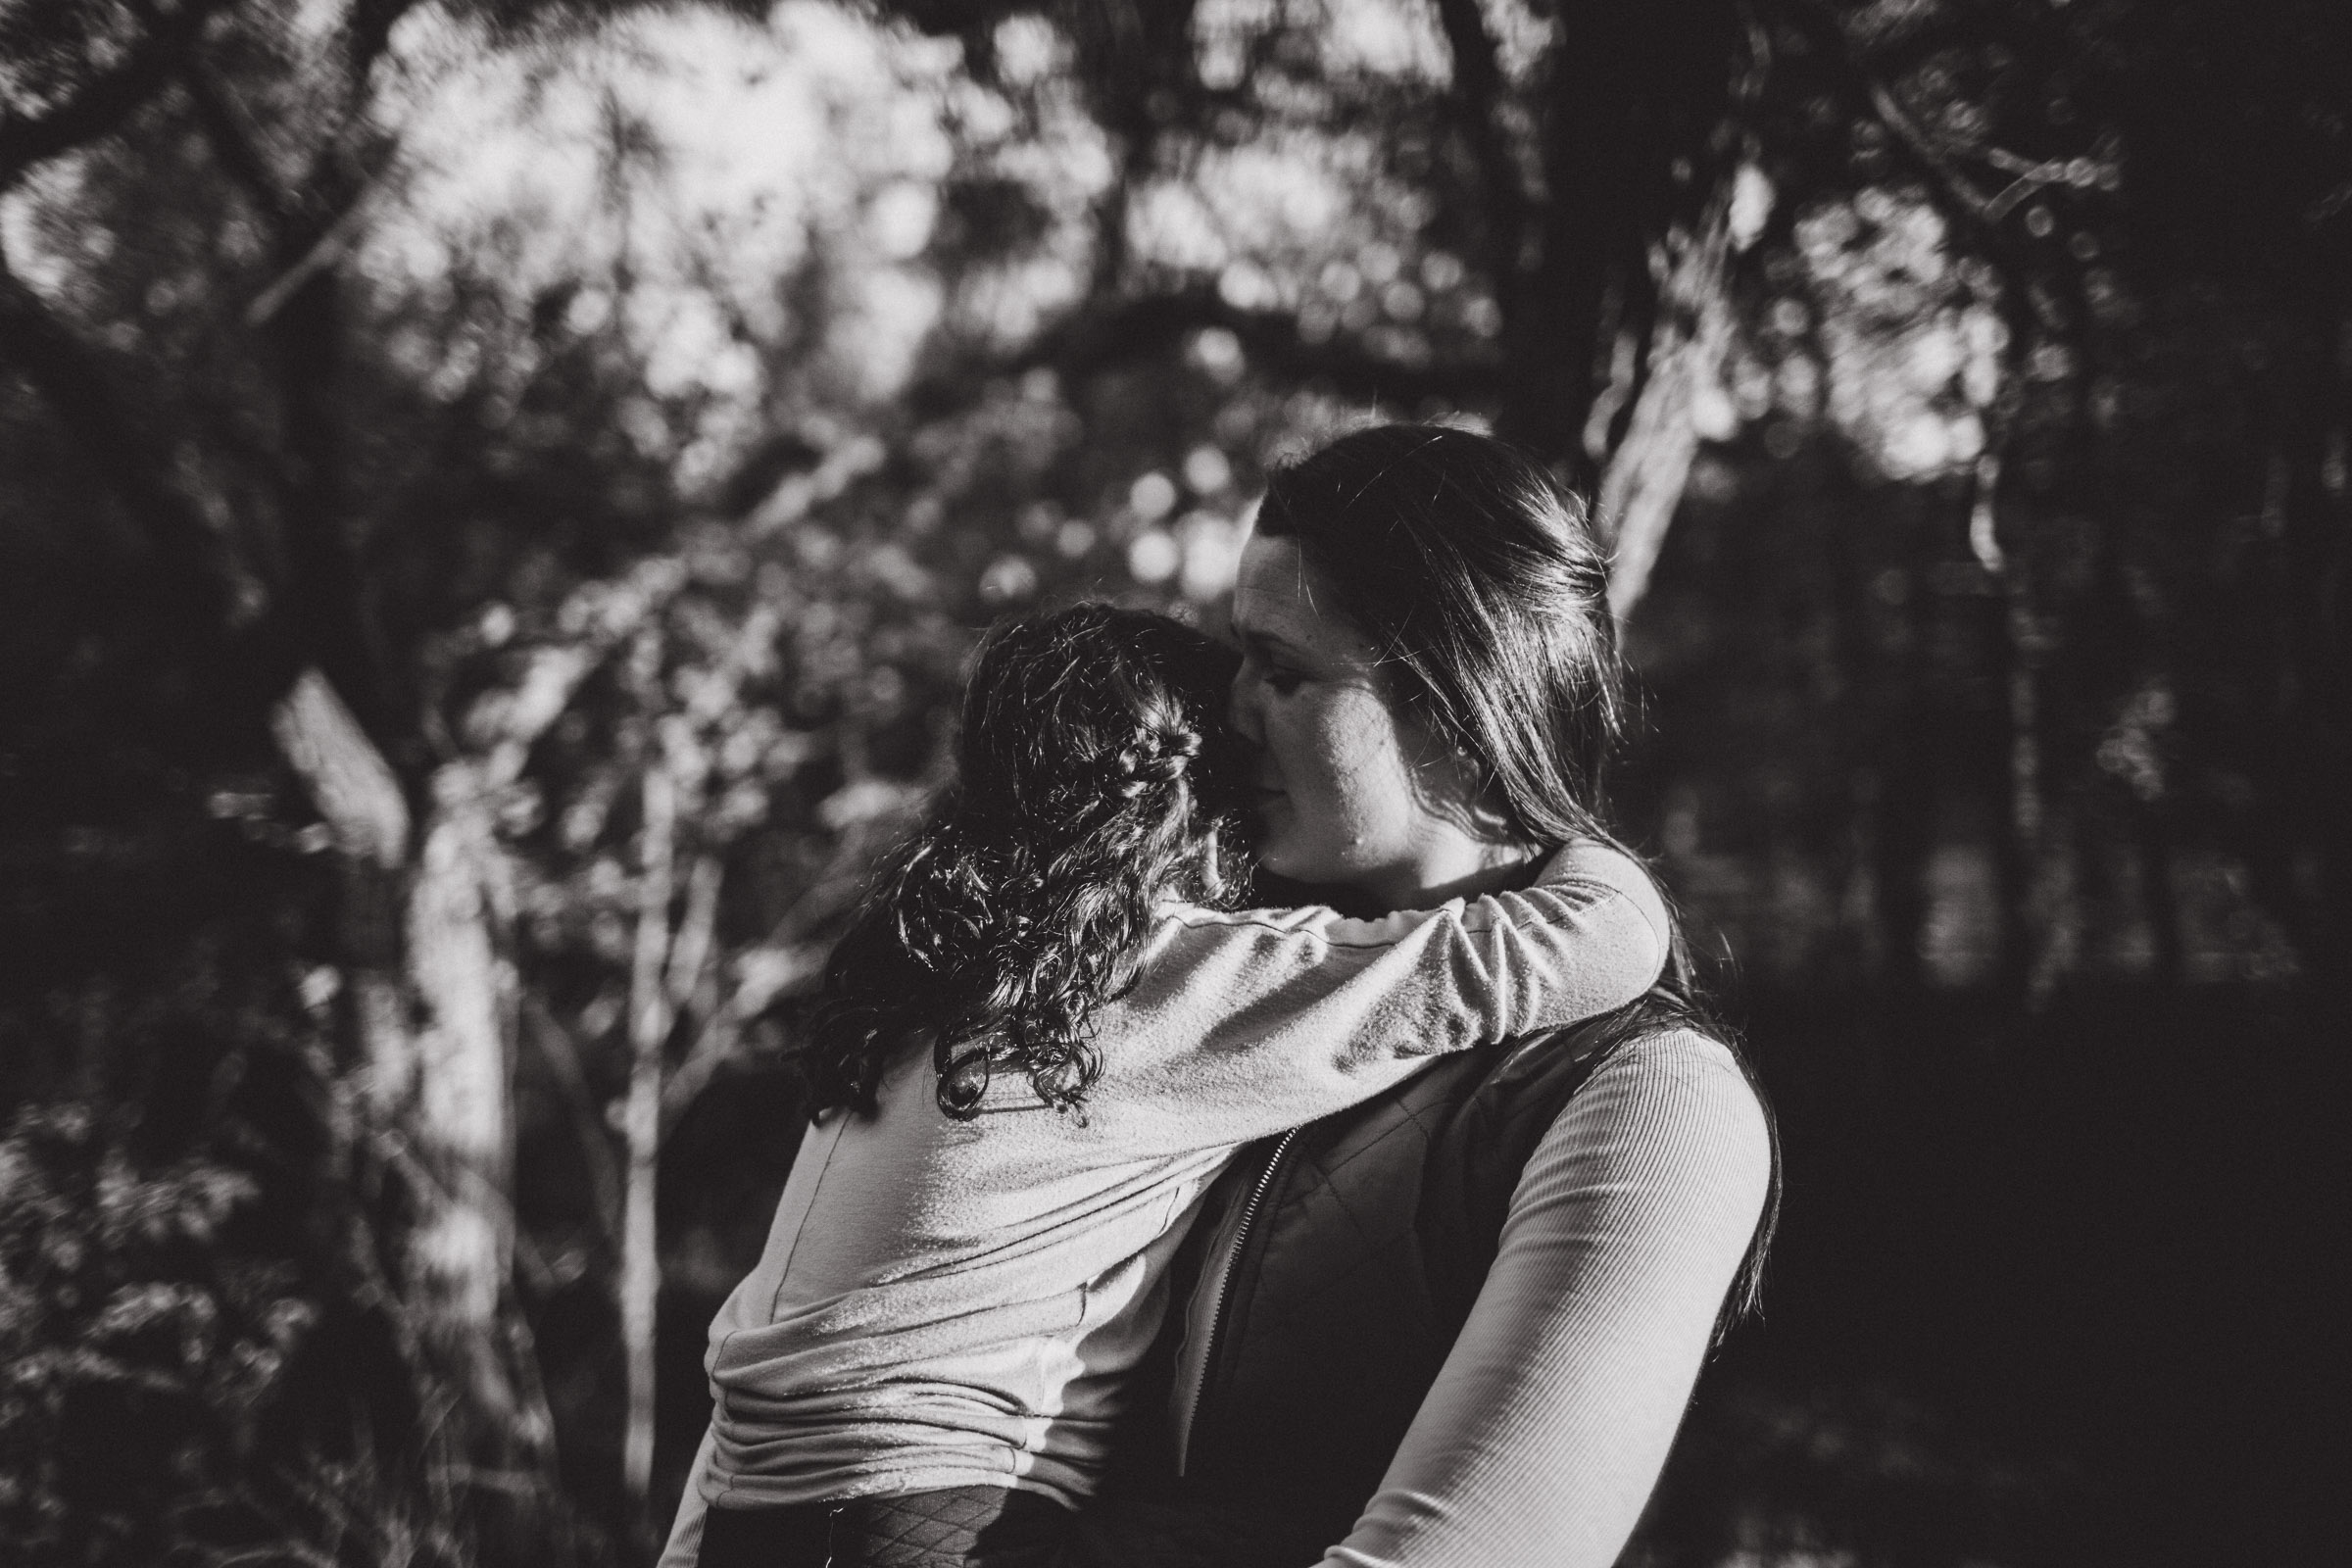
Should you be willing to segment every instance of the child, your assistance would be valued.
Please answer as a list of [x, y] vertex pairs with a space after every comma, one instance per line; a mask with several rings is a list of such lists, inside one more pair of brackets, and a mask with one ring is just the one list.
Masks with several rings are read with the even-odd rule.
[[806, 1055], [813, 1115], [761, 1257], [713, 1321], [708, 1363], [716, 1404], [664, 1566], [879, 1562], [961, 1563], [978, 1543], [1039, 1538], [1096, 1488], [1125, 1381], [1160, 1325], [1166, 1266], [1206, 1188], [1244, 1144], [1370, 1099], [1444, 1053], [1576, 1022], [1633, 1001], [1660, 974], [1668, 925], [1655, 889], [1629, 858], [1593, 843], [1559, 850], [1530, 889], [1360, 921], [1321, 908], [1232, 910], [1247, 879], [1218, 725], [1234, 656], [1165, 617], [1091, 606], [1005, 623], [985, 641], [966, 694], [956, 782], [920, 835], [886, 867], [827, 970]]

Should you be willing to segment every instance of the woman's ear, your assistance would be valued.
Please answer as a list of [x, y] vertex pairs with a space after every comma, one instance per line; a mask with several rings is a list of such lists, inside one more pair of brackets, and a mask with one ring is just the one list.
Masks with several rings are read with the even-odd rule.
[[1408, 776], [1420, 807], [1431, 814], [1477, 839], [1501, 843], [1512, 838], [1511, 813], [1495, 779], [1467, 749], [1443, 729], [1406, 710], [1396, 715], [1410, 763]]

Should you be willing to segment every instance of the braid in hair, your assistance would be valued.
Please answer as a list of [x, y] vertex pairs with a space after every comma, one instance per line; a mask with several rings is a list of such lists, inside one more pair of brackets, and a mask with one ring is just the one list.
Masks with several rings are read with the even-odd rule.
[[1131, 742], [1112, 759], [1110, 788], [1123, 799], [1134, 800], [1153, 786], [1172, 784], [1184, 777], [1193, 760], [1200, 754], [1204, 742], [1197, 731], [1180, 727], [1140, 728]]
[[1094, 605], [1002, 622], [982, 644], [966, 693], [955, 782], [922, 829], [884, 865], [827, 969], [803, 1060], [814, 1109], [871, 1108], [882, 1074], [909, 1043], [928, 1035], [940, 1107], [956, 1118], [975, 1116], [997, 1071], [1020, 1071], [1046, 1104], [1075, 1110], [1101, 1069], [1092, 1021], [1097, 1006], [1131, 990], [1156, 904], [1167, 897], [1228, 906], [1247, 882], [1241, 840], [1230, 802], [1217, 724], [1235, 660], [1208, 638], [1166, 617]]

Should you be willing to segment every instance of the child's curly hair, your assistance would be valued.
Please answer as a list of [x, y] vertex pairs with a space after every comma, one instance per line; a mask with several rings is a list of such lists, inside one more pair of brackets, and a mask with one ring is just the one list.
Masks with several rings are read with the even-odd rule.
[[1163, 615], [1089, 605], [1000, 621], [980, 646], [963, 703], [956, 780], [921, 830], [884, 863], [827, 967], [801, 1060], [812, 1112], [849, 1107], [871, 1113], [882, 1072], [910, 1040], [930, 1036], [941, 1110], [960, 1120], [973, 1117], [997, 1068], [1021, 1070], [1046, 1104], [1074, 1109], [1102, 1068], [1091, 1039], [1093, 1010], [1132, 988], [1154, 903], [1165, 898], [1229, 906], [1247, 886], [1247, 867], [1218, 720], [1237, 658], [1207, 637]]

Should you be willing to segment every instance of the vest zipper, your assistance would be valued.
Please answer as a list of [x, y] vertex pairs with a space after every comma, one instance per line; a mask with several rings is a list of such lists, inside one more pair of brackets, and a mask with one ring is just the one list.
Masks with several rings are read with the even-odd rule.
[[1284, 1157], [1300, 1129], [1293, 1128], [1283, 1133], [1250, 1189], [1240, 1215], [1218, 1276], [1206, 1345], [1201, 1355], [1200, 1376], [1191, 1392], [1184, 1430], [1184, 1452], [1178, 1455], [1178, 1474], [1189, 1473], [1189, 1454], [1207, 1387], [1211, 1379], [1231, 1304], [1232, 1284], [1259, 1209], [1267, 1197]]

